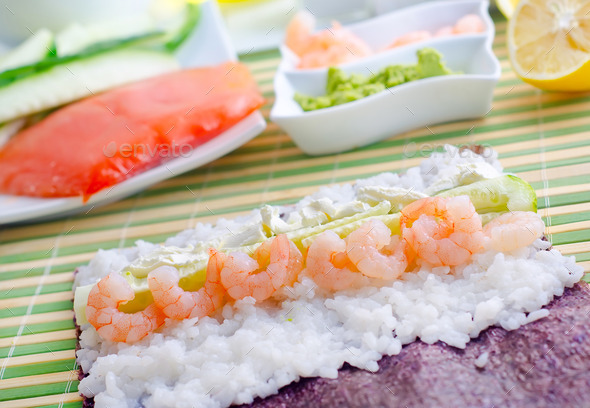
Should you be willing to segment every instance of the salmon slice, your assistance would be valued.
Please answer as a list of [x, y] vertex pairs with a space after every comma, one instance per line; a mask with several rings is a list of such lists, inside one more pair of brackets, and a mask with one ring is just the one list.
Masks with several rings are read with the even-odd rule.
[[146, 170], [177, 157], [189, 155], [192, 149], [210, 140], [234, 125], [260, 107], [264, 101], [252, 77], [245, 66], [235, 61], [212, 67], [185, 70], [149, 79], [100, 94], [69, 105], [49, 115], [45, 119], [15, 135], [0, 151], [0, 193], [44, 197], [62, 197], [81, 196], [86, 200], [93, 194]]

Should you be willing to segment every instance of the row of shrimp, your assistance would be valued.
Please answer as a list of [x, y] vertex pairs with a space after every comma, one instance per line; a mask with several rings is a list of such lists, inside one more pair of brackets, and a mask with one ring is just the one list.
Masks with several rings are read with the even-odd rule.
[[180, 276], [177, 269], [171, 266], [160, 266], [148, 274], [148, 283], [154, 302], [144, 310], [134, 313], [124, 313], [118, 309], [121, 304], [134, 299], [134, 292], [125, 279], [117, 273], [110, 274], [98, 282], [90, 292], [86, 312], [87, 319], [104, 339], [121, 342], [133, 342], [141, 339], [164, 324], [166, 318], [179, 320], [198, 317], [210, 316], [227, 302], [250, 296], [258, 302], [269, 298], [283, 286], [292, 286], [302, 275], [310, 278], [321, 288], [330, 292], [370, 285], [373, 279], [392, 281], [417, 265], [442, 266], [454, 266], [467, 263], [473, 254], [488, 249], [505, 252], [530, 245], [544, 234], [544, 223], [536, 213], [513, 211], [499, 216], [483, 227], [481, 219], [467, 195], [451, 198], [429, 197], [418, 200], [403, 208], [400, 215], [400, 234], [393, 234], [388, 226], [378, 219], [369, 220], [344, 238], [329, 230], [318, 235], [308, 248], [304, 248], [305, 256], [295, 244], [284, 235], [278, 235], [262, 243], [251, 255], [241, 252], [224, 253], [210, 248], [205, 284], [197, 291], [185, 291], [179, 285]]
[[126, 279], [118, 273], [111, 273], [99, 281], [90, 291], [86, 309], [87, 320], [95, 327], [99, 335], [108, 340], [119, 342], [136, 342], [164, 324], [166, 318], [179, 320], [209, 316], [231, 299], [238, 300], [249, 296], [260, 302], [270, 297], [281, 287], [293, 285], [303, 268], [303, 257], [296, 245], [283, 234], [265, 241], [250, 255], [240, 252], [226, 254], [215, 249], [209, 249], [209, 257], [206, 269], [205, 281], [202, 287], [196, 291], [186, 291], [179, 286], [180, 278], [178, 269], [172, 266], [161, 266], [149, 272], [147, 279], [149, 288], [154, 302], [145, 309], [135, 313], [126, 313], [119, 310], [119, 305], [134, 299], [135, 294]]
[[[344, 63], [371, 55], [373, 51], [367, 43], [349, 30], [343, 27], [337, 22], [332, 22], [332, 27], [313, 33], [316, 23], [315, 19], [311, 13], [302, 11], [296, 14], [289, 24], [286, 29], [285, 45], [290, 49], [300, 58], [298, 68], [305, 69], [328, 67]], [[485, 31], [485, 24], [479, 16], [472, 14], [468, 14], [457, 21], [455, 25], [441, 27], [435, 32], [424, 30], [412, 31], [398, 37], [384, 49], [388, 49], [412, 43], [424, 41], [434, 37], [463, 34], [477, 33]]]

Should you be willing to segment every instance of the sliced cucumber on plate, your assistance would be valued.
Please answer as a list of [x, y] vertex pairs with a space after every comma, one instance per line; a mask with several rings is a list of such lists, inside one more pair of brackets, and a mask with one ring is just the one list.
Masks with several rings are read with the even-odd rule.
[[[109, 44], [116, 47], [118, 42], [129, 43], [128, 39], [133, 39], [140, 40], [147, 37], [162, 37], [165, 33], [164, 29], [159, 28], [153, 18], [147, 15], [142, 15], [129, 20], [122, 21], [118, 20], [85, 25], [77, 23], [70, 25], [55, 35], [57, 55], [61, 57], [83, 54], [87, 54], [87, 48], [93, 48], [96, 50], [102, 48], [106, 50]], [[96, 46], [102, 44], [100, 48]]]
[[91, 95], [129, 83], [179, 69], [179, 65], [174, 56], [174, 52], [192, 32], [200, 17], [200, 7], [196, 4], [187, 4], [175, 18], [169, 18], [158, 21], [146, 16], [136, 18], [125, 23], [107, 23], [87, 27], [71, 26], [55, 36], [47, 30], [42, 30], [18, 47], [0, 58], [0, 123], [9, 122], [13, 120], [60, 106]]
[[195, 4], [189, 4], [185, 7], [184, 20], [181, 25], [177, 29], [170, 32], [169, 37], [165, 45], [167, 50], [174, 51], [187, 39], [200, 20], [201, 10], [199, 6]]
[[31, 65], [45, 59], [50, 58], [55, 55], [55, 48], [54, 35], [49, 30], [43, 29], [37, 32], [21, 44], [10, 51], [6, 54], [0, 57], [0, 73], [9, 70], [23, 66]]
[[0, 88], [0, 123], [65, 104], [92, 94], [98, 93], [124, 84], [148, 78], [178, 69], [179, 65], [173, 55], [149, 50], [133, 49], [122, 49], [72, 61], [66, 64], [56, 65], [47, 70], [31, 75]]

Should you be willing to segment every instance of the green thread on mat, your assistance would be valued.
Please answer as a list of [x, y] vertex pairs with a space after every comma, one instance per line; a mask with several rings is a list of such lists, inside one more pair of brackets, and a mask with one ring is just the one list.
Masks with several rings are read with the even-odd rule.
[[[15, 357], [27, 355], [47, 353], [53, 353], [59, 351], [71, 350], [75, 348], [77, 341], [76, 339], [69, 339], [65, 340], [61, 340], [41, 343], [22, 345], [17, 345], [12, 352], [12, 357]], [[11, 347], [0, 348], [0, 358], [4, 358], [8, 356]]]
[[78, 392], [78, 381], [72, 381], [70, 382], [63, 382], [37, 385], [33, 385], [3, 390], [0, 394], [0, 401], [5, 401], [37, 397], [47, 395], [61, 394], [67, 392]]
[[[72, 318], [67, 320], [62, 320], [58, 321], [41, 323], [31, 324], [27, 324], [23, 333], [23, 335], [39, 334], [44, 333], [62, 330], [73, 329], [75, 328]], [[20, 328], [20, 326], [12, 326], [14, 327], [0, 328], [0, 338], [12, 337], [17, 335]]]
[[3, 379], [6, 379], [34, 375], [56, 373], [66, 371], [70, 371], [76, 367], [75, 363], [75, 359], [67, 359], [42, 363], [30, 364], [22, 366], [12, 366], [6, 368]]

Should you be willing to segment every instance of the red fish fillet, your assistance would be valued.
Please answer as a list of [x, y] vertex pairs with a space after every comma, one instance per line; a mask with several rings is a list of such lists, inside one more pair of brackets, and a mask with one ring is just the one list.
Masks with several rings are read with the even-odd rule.
[[246, 67], [240, 63], [232, 62], [213, 67], [185, 70], [149, 79], [97, 95], [69, 105], [51, 114], [43, 120], [14, 136], [0, 151], [0, 192], [11, 194], [44, 197], [83, 196], [85, 200], [93, 194], [161, 163], [190, 153], [191, 149], [208, 141], [232, 126], [260, 107], [264, 101]]

